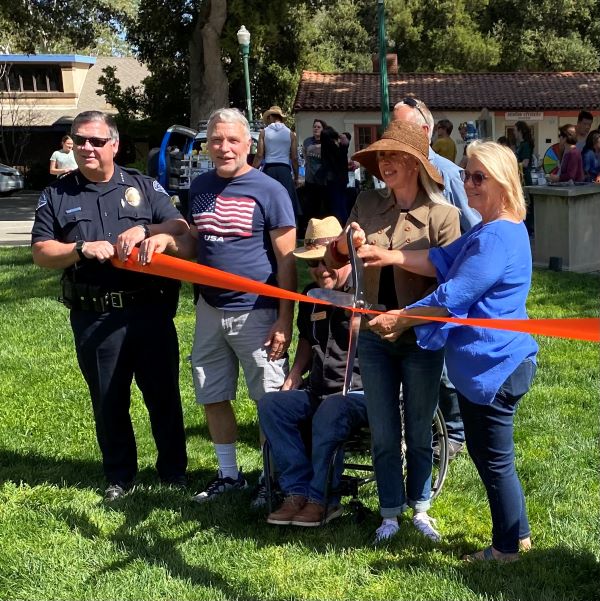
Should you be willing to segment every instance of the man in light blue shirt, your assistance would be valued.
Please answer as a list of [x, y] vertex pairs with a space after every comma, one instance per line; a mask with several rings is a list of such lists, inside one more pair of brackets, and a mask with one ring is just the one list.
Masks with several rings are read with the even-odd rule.
[[[429, 159], [443, 177], [444, 183], [444, 195], [450, 203], [460, 209], [460, 223], [461, 233], [468, 231], [476, 224], [480, 222], [481, 218], [478, 212], [469, 207], [461, 175], [462, 168], [433, 151], [430, 145], [429, 152]], [[449, 456], [451, 460], [462, 450], [464, 443], [464, 429], [460, 412], [455, 388], [448, 378], [445, 364], [441, 379], [439, 403], [448, 430], [449, 442]], [[433, 116], [423, 101], [408, 96], [394, 106], [393, 119], [411, 122], [421, 125], [431, 143], [434, 125]], [[437, 453], [434, 447], [434, 455]]]

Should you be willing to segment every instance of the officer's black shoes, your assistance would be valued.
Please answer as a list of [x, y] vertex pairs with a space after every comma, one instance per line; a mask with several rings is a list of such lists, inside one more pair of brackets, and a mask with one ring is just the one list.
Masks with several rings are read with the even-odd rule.
[[103, 501], [106, 503], [111, 503], [121, 498], [131, 490], [132, 485], [124, 485], [114, 483], [109, 484], [104, 493]]
[[180, 475], [178, 476], [174, 476], [166, 478], [162, 478], [161, 481], [163, 485], [174, 489], [180, 489], [182, 490], [187, 488], [188, 484], [187, 477], [184, 475]]

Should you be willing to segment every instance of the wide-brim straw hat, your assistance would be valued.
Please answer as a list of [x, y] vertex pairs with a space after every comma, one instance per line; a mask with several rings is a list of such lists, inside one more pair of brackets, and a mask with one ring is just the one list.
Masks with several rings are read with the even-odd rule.
[[411, 122], [401, 121], [393, 121], [384, 132], [382, 138], [367, 147], [353, 154], [351, 158], [359, 163], [378, 179], [383, 180], [379, 168], [377, 153], [381, 151], [387, 151], [404, 152], [411, 155], [417, 159], [434, 182], [443, 187], [444, 183], [441, 175], [429, 160], [429, 141], [421, 126]]
[[294, 250], [293, 253], [298, 258], [307, 260], [318, 259], [323, 259], [328, 243], [338, 238], [342, 231], [342, 227], [336, 217], [329, 216], [322, 219], [312, 218], [308, 223], [304, 240], [304, 245]]
[[268, 110], [263, 113], [262, 120], [264, 122], [272, 115], [277, 115], [281, 117], [282, 118], [286, 118], [287, 116], [282, 110], [279, 106], [275, 105], [271, 106]]

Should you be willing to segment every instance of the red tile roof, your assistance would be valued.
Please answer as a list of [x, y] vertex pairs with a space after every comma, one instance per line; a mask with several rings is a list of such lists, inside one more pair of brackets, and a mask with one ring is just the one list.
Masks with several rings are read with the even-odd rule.
[[[433, 110], [479, 110], [485, 107], [491, 110], [600, 110], [600, 72], [527, 72], [491, 73], [402, 73], [388, 76], [390, 107], [410, 94], [421, 99]], [[322, 73], [304, 70], [294, 103], [294, 111], [367, 111], [380, 110], [380, 97], [379, 74], [370, 72], [348, 73]]]

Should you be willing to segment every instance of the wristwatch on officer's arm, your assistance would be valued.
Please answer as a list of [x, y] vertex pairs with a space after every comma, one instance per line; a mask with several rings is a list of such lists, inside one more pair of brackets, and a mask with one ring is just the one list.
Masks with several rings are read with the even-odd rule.
[[151, 232], [149, 227], [148, 224], [138, 224], [138, 227], [140, 227], [143, 229], [144, 233], [144, 239], [145, 239], [151, 236]]
[[86, 258], [83, 252], [83, 247], [86, 241], [82, 240], [77, 240], [75, 246], [75, 250], [77, 253], [80, 260], [84, 260]]

